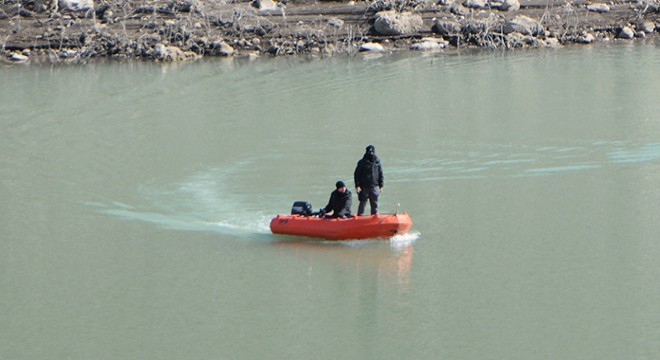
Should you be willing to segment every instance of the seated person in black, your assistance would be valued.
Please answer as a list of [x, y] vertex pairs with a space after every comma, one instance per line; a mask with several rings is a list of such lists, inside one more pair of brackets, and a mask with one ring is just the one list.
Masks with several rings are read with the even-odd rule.
[[321, 209], [318, 216], [323, 217], [327, 213], [333, 212], [332, 215], [325, 216], [328, 218], [344, 218], [351, 217], [352, 194], [347, 188], [343, 181], [338, 181], [336, 184], [336, 189], [332, 192], [328, 203], [325, 208]]

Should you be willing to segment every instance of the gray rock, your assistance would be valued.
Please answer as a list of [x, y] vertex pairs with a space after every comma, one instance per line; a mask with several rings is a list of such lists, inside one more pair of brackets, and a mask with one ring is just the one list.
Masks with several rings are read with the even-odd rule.
[[626, 27], [623, 27], [617, 36], [618, 38], [625, 39], [633, 39], [635, 35], [635, 33], [630, 27], [624, 26]]
[[198, 55], [190, 51], [182, 51], [179, 47], [173, 46], [166, 46], [162, 44], [157, 44], [154, 48], [152, 55], [156, 60], [167, 62], [175, 62], [179, 61], [192, 60], [197, 59]]
[[338, 18], [332, 18], [328, 20], [328, 24], [336, 28], [340, 28], [344, 25], [344, 21]]
[[172, 4], [175, 10], [179, 12], [193, 12], [197, 11], [202, 8], [201, 7], [202, 5], [200, 0], [177, 0], [172, 2]]
[[70, 49], [62, 49], [58, 54], [59, 57], [65, 59], [71, 58], [75, 58], [79, 54], [75, 51]]
[[461, 25], [459, 22], [451, 20], [436, 20], [436, 21], [432, 28], [432, 32], [442, 35], [455, 35], [461, 33]]
[[222, 56], [231, 56], [235, 54], [235, 49], [224, 41], [218, 40], [217, 40], [212, 43], [213, 51], [215, 53]]
[[526, 35], [530, 35], [535, 36], [544, 33], [545, 30], [539, 21], [528, 17], [523, 15], [519, 15], [511, 21], [507, 21], [503, 26], [502, 31], [506, 34], [517, 32]]
[[506, 37], [506, 43], [508, 48], [523, 48], [532, 47], [536, 48], [543, 47], [547, 44], [546, 43], [532, 36], [528, 35], [524, 35], [515, 31]]
[[587, 10], [592, 12], [605, 13], [610, 11], [610, 7], [608, 4], [602, 3], [595, 3], [587, 5]]
[[647, 33], [653, 33], [656, 27], [655, 23], [654, 22], [649, 20], [644, 20], [646, 21], [640, 21], [637, 25], [637, 29], [640, 31]]
[[99, 18], [104, 21], [108, 22], [112, 21], [113, 17], [114, 17], [114, 13], [111, 9], [107, 9], [107, 10], [103, 12]]
[[463, 16], [468, 15], [471, 11], [462, 5], [462, 4], [455, 2], [450, 5], [449, 10], [452, 13], [456, 15]]
[[378, 43], [368, 42], [361, 45], [359, 50], [361, 51], [376, 52], [383, 52], [385, 51], [384, 47], [380, 44]]
[[266, 52], [273, 55], [280, 55], [284, 53], [284, 51], [281, 47], [276, 44], [272, 44], [267, 48]]
[[580, 36], [576, 39], [576, 42], [584, 44], [590, 44], [594, 42], [595, 40], [595, 39], [594, 35], [590, 33], [587, 33]]
[[390, 10], [391, 11], [383, 11], [376, 14], [375, 17], [374, 28], [376, 32], [382, 35], [398, 35], [413, 34], [421, 30], [423, 26], [423, 21], [421, 15], [408, 12], [403, 12], [401, 13]]
[[411, 46], [411, 50], [426, 51], [430, 51], [443, 49], [447, 47], [448, 43], [443, 39], [428, 38], [424, 38], [420, 40], [422, 41], [416, 43]]
[[59, 8], [74, 11], [84, 11], [89, 10], [94, 8], [94, 4], [93, 0], [59, 0]]
[[461, 4], [467, 8], [480, 9], [482, 9], [486, 7], [486, 0], [466, 0]]
[[506, 11], [510, 12], [512, 11], [516, 11], [520, 9], [520, 2], [517, 0], [504, 0], [497, 8], [502, 11]]
[[29, 59], [29, 57], [25, 55], [17, 53], [12, 53], [12, 54], [9, 59], [13, 62], [18, 63], [24, 63], [28, 61]]
[[28, 18], [33, 18], [37, 17], [37, 14], [22, 7], [18, 9], [18, 15]]
[[269, 11], [276, 10], [277, 8], [277, 4], [272, 0], [254, 0], [252, 4], [253, 4], [253, 6], [262, 11]]
[[462, 32], [469, 34], [482, 34], [490, 32], [495, 26], [495, 22], [493, 18], [489, 18], [471, 19], [463, 22], [462, 27]]
[[558, 39], [554, 37], [550, 37], [552, 38], [547, 38], [545, 41], [545, 46], [551, 48], [557, 48], [561, 46], [561, 45]]

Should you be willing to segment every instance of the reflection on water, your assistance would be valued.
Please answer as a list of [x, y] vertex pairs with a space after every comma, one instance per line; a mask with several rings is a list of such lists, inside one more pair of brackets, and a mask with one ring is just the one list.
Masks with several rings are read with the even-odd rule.
[[281, 253], [286, 253], [297, 258], [304, 259], [310, 263], [309, 268], [312, 272], [316, 261], [329, 262], [342, 268], [353, 268], [355, 272], [366, 271], [375, 272], [379, 281], [382, 281], [385, 286], [394, 286], [400, 291], [407, 291], [410, 285], [410, 280], [413, 258], [413, 244], [419, 237], [418, 232], [394, 237], [388, 240], [318, 241], [320, 240], [280, 236], [271, 244], [278, 248]]

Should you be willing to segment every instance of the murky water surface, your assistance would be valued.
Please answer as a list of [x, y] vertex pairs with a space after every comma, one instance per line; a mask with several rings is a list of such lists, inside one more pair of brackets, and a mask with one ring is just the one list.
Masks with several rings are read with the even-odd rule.
[[[293, 59], [208, 61], [174, 66], [142, 63], [12, 67], [0, 68], [0, 352], [2, 359], [648, 359], [660, 357], [660, 101], [660, 47], [615, 45], [542, 51], [312, 60]], [[380, 209], [409, 211], [414, 221], [412, 234], [389, 241], [316, 242], [269, 234], [268, 222], [276, 213], [287, 213], [294, 200], [309, 200], [316, 208], [324, 206], [336, 180], [352, 181], [353, 168], [368, 144], [374, 144], [383, 163], [386, 182]]]

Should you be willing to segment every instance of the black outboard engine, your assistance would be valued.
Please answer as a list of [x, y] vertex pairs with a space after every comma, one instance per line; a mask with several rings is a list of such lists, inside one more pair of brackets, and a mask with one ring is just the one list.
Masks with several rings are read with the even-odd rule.
[[306, 201], [295, 201], [292, 207], [291, 214], [293, 215], [308, 216], [312, 216], [313, 214], [311, 203]]

